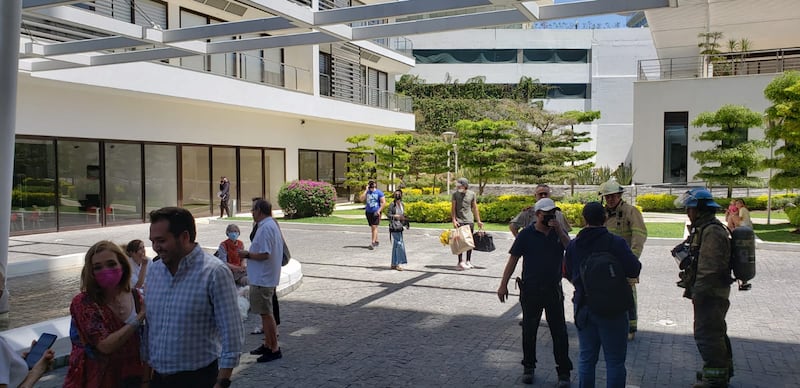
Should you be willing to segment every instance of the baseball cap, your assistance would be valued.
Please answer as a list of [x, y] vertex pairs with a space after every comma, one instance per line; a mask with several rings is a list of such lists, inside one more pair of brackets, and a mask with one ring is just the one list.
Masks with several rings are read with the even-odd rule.
[[458, 186], [462, 186], [466, 188], [469, 186], [469, 183], [467, 179], [462, 177], [462, 178], [457, 179], [457, 181], [456, 181]]
[[542, 211], [549, 211], [555, 209], [557, 209], [553, 200], [549, 198], [542, 198], [536, 202], [534, 206], [534, 210], [535, 212]]

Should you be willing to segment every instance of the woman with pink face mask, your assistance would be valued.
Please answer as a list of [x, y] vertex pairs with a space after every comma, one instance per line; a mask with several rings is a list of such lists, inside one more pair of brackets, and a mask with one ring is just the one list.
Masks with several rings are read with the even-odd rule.
[[73, 298], [70, 308], [72, 323], [70, 336], [73, 344], [70, 356], [68, 373], [63, 387], [139, 387], [149, 382], [149, 372], [140, 358], [140, 329], [144, 321], [145, 313], [142, 295], [130, 286], [131, 266], [119, 245], [109, 241], [100, 241], [92, 246], [86, 254], [81, 277], [81, 293]]

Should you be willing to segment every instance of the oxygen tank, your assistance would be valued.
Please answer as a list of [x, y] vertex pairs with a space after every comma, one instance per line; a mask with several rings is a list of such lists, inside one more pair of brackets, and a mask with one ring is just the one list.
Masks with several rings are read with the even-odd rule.
[[731, 260], [730, 264], [736, 279], [745, 282], [753, 279], [756, 273], [755, 256], [755, 235], [752, 228], [745, 226], [741, 226], [734, 229], [731, 233]]

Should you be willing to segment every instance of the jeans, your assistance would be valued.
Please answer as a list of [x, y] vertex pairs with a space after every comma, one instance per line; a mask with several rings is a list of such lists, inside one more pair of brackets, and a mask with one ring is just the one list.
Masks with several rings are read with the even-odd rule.
[[629, 321], [627, 311], [612, 317], [604, 317], [591, 312], [588, 307], [582, 306], [576, 311], [575, 318], [579, 340], [579, 360], [578, 371], [580, 388], [595, 388], [595, 368], [598, 361], [600, 348], [603, 348], [606, 365], [606, 385], [610, 388], [624, 388], [626, 384], [626, 371], [625, 364], [627, 349], [627, 338]]
[[563, 304], [563, 294], [560, 282], [557, 287], [550, 287], [542, 289], [525, 289], [524, 285], [520, 297], [523, 314], [522, 329], [523, 359], [522, 363], [525, 368], [535, 368], [536, 360], [536, 341], [539, 324], [544, 310], [553, 342], [553, 351], [558, 377], [568, 377], [573, 367], [569, 355], [569, 346]]
[[393, 242], [392, 249], [392, 258], [391, 265], [395, 266], [403, 264], [407, 264], [407, 260], [403, 238], [403, 232], [390, 232], [391, 238]]
[[216, 384], [218, 372], [218, 361], [216, 360], [207, 366], [193, 371], [186, 371], [168, 375], [163, 375], [155, 371], [150, 384], [151, 388], [211, 388]]

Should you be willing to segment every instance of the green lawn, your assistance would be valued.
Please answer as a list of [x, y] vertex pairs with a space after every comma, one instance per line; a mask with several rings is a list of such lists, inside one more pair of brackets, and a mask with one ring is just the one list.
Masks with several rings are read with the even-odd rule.
[[[754, 229], [758, 237], [765, 242], [777, 242], [800, 243], [800, 234], [792, 233], [797, 228], [787, 223], [774, 223], [771, 225], [755, 224]], [[685, 224], [678, 222], [652, 222], [647, 224], [649, 238], [683, 238]], [[345, 218], [334, 215], [329, 217], [313, 217], [298, 219], [285, 219], [280, 222], [307, 224], [346, 225], [366, 226], [366, 220], [362, 218]], [[410, 228], [420, 228], [441, 230], [453, 228], [451, 223], [412, 223]], [[483, 225], [485, 230], [494, 232], [509, 231], [507, 224], [487, 223]], [[361, 208], [356, 210], [339, 211], [334, 214], [350, 215], [351, 211], [360, 216], [364, 212]], [[251, 217], [234, 217], [230, 220], [251, 221]], [[579, 228], [572, 228], [571, 234], [578, 234]], [[385, 219], [381, 226], [387, 226]]]
[[[788, 220], [788, 216], [786, 214], [783, 210], [772, 210], [770, 217], [773, 220]], [[755, 211], [750, 211], [751, 218], [760, 218], [767, 219], [767, 210], [757, 210]]]

